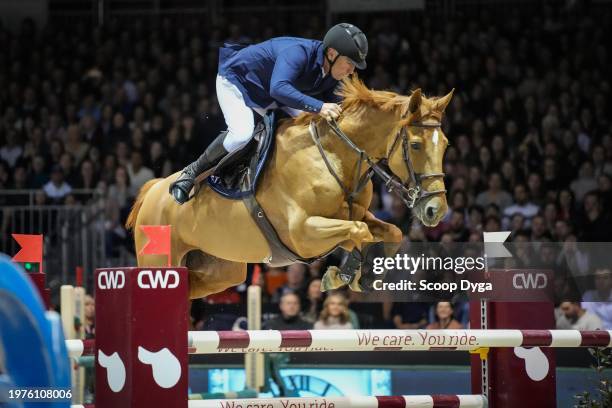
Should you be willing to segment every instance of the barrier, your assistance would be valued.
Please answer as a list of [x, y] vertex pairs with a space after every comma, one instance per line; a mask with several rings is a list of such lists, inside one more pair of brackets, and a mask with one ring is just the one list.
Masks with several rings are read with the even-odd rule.
[[[100, 408], [142, 408], [154, 406], [191, 407], [209, 406], [238, 408], [251, 402], [260, 406], [307, 406], [313, 408], [389, 406], [409, 406], [456, 407], [489, 406], [493, 408], [518, 407], [555, 407], [554, 359], [549, 352], [554, 347], [611, 347], [612, 331], [592, 331], [490, 328], [501, 321], [508, 325], [537, 327], [543, 320], [538, 318], [538, 313], [549, 315], [547, 307], [538, 304], [537, 312], [528, 313], [535, 306], [521, 303], [477, 310], [479, 317], [472, 317], [473, 330], [371, 330], [200, 332], [187, 332], [187, 271], [183, 268], [121, 268], [98, 270], [96, 274], [97, 341], [68, 340], [64, 343], [72, 356], [96, 354], [96, 405]], [[312, 352], [358, 351], [408, 351], [412, 350], [437, 350], [480, 351], [480, 357], [489, 356], [483, 362], [484, 371], [473, 369], [471, 374], [482, 382], [473, 381], [473, 391], [478, 395], [456, 396], [367, 397], [303, 399], [187, 401], [187, 353]]]
[[[513, 330], [501, 329], [479, 330], [290, 330], [286, 331], [266, 330], [238, 331], [188, 331], [187, 351], [191, 354], [221, 354], [305, 352], [424, 351], [476, 351], [482, 348], [537, 347], [555, 348], [600, 347], [612, 347], [612, 331], [603, 330], [595, 331], [561, 330]], [[65, 340], [70, 357], [76, 357], [94, 354], [95, 344], [94, 340]]]
[[[421, 396], [365, 396], [343, 397], [295, 398], [274, 398], [240, 399], [194, 400], [188, 402], [188, 408], [244, 408], [249, 407], [258, 408], [371, 408], [484, 408], [488, 405], [485, 397], [477, 395], [423, 395]], [[71, 408], [94, 408], [94, 405], [72, 405]]]

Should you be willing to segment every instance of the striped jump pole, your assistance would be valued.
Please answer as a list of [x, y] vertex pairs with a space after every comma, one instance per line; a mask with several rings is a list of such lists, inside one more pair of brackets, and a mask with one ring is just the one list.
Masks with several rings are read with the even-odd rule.
[[193, 354], [244, 353], [253, 352], [340, 352], [351, 351], [355, 352], [374, 351], [471, 351], [481, 348], [518, 347], [610, 347], [612, 343], [612, 331], [542, 330], [493, 330], [307, 330], [285, 331], [264, 330], [258, 331], [205, 331], [189, 332], [189, 342]]
[[[343, 397], [291, 398], [268, 398], [246, 399], [226, 399], [194, 400], [188, 401], [188, 408], [301, 408], [305, 407], [310, 408], [483, 408], [487, 407], [487, 401], [485, 397], [478, 395], [423, 395], [419, 396], [365, 396]], [[96, 408], [92, 405], [72, 405], [71, 408]]]
[[[188, 349], [190, 354], [215, 354], [301, 352], [360, 352], [383, 351], [472, 351], [483, 348], [534, 347], [561, 348], [596, 347], [612, 348], [612, 331], [605, 330], [593, 331], [563, 330], [517, 330], [491, 329], [489, 330], [305, 330], [287, 331], [265, 330], [243, 331], [188, 331]], [[94, 354], [95, 345], [93, 340], [66, 340], [70, 357], [77, 357]]]
[[422, 396], [364, 396], [342, 397], [294, 398], [269, 398], [253, 399], [213, 400], [189, 401], [189, 408], [245, 408], [249, 407], [274, 408], [301, 408], [305, 407], [312, 408], [483, 408], [488, 406], [485, 397], [478, 395], [424, 395]]

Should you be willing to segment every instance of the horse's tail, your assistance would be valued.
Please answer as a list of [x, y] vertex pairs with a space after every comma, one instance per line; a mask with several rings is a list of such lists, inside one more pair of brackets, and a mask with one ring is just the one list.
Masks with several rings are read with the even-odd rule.
[[125, 226], [127, 230], [131, 230], [135, 227], [138, 214], [143, 203], [145, 197], [147, 193], [153, 185], [162, 180], [158, 178], [147, 181], [141, 188], [134, 204], [130, 212], [126, 221]]

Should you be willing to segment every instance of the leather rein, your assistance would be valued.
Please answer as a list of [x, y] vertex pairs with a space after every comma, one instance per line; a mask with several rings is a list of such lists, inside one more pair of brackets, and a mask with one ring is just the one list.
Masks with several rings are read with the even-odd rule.
[[[314, 121], [310, 123], [310, 131], [312, 138], [320, 153], [327, 168], [343, 191], [347, 203], [349, 207], [349, 220], [352, 220], [353, 203], [359, 193], [363, 190], [374, 174], [378, 175], [383, 181], [388, 192], [394, 191], [408, 208], [412, 209], [421, 200], [436, 194], [445, 194], [448, 190], [442, 189], [431, 191], [423, 190], [422, 181], [429, 178], [444, 177], [446, 173], [427, 173], [423, 174], [415, 172], [409, 153], [409, 142], [406, 127], [431, 128], [441, 128], [441, 123], [426, 124], [421, 122], [410, 123], [399, 130], [389, 151], [384, 159], [379, 162], [368, 156], [366, 152], [353, 143], [350, 139], [339, 127], [336, 120], [332, 119], [326, 122], [336, 135], [346, 144], [359, 155], [358, 164], [353, 177], [354, 181], [352, 190], [344, 184], [333, 167], [322, 145], [316, 125]], [[388, 162], [395, 149], [401, 144], [403, 159], [410, 177], [410, 182], [406, 185], [388, 171]], [[360, 176], [363, 161], [367, 162], [368, 168], [364, 174]]]

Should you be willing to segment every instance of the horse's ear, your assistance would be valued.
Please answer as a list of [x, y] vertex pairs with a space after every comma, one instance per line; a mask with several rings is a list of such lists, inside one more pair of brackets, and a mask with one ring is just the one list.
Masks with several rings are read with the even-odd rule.
[[439, 98], [436, 102], [435, 106], [436, 110], [440, 112], [444, 112], [444, 111], [450, 102], [454, 93], [454, 87], [448, 94], [443, 97]]
[[421, 89], [419, 88], [412, 92], [409, 103], [409, 112], [413, 114], [419, 110], [422, 100], [422, 96]]

